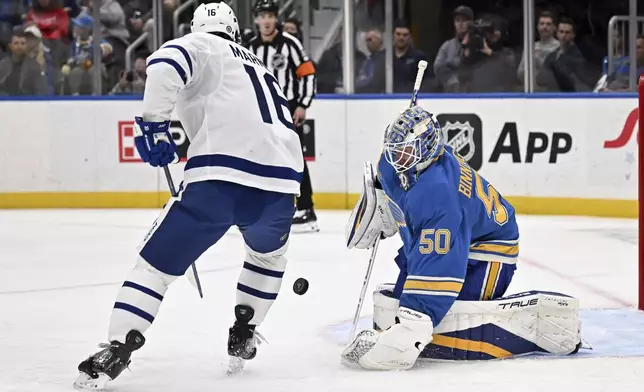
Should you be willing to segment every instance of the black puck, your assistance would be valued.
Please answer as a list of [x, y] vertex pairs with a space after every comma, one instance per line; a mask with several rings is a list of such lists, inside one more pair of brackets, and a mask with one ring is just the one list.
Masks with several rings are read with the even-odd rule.
[[309, 287], [309, 283], [306, 279], [302, 278], [298, 278], [294, 283], [293, 286], [293, 290], [296, 294], [301, 295], [305, 294], [307, 291]]

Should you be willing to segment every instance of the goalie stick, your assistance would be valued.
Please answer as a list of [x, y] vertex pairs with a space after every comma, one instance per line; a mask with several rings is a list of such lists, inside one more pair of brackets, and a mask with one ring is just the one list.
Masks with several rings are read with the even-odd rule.
[[[179, 195], [176, 191], [174, 183], [168, 165], [163, 167], [164, 172], [168, 185], [172, 197], [176, 197]], [[201, 285], [196, 266], [194, 262], [190, 265], [193, 272], [194, 282], [194, 285], [198, 291], [201, 298], [203, 298], [203, 294]], [[187, 279], [192, 283], [193, 283], [192, 279]]]
[[375, 259], [380, 240], [380, 237], [377, 237], [372, 249], [371, 255], [369, 260], [366, 274], [363, 283], [360, 295], [354, 316], [351, 329], [349, 335], [349, 343], [351, 343], [355, 337], [356, 330], [367, 289], [375, 261]]
[[[351, 329], [349, 335], [349, 343], [351, 343], [355, 337], [356, 330], [363, 304], [373, 267], [378, 247], [380, 241], [380, 237], [378, 237], [373, 246], [365, 277], [353, 320]], [[421, 86], [424, 74], [428, 64], [427, 61], [421, 60], [418, 64], [418, 70], [413, 89], [412, 96], [409, 107], [415, 106], [417, 101], [417, 96]]]
[[410, 104], [410, 108], [416, 105], [417, 97], [419, 91], [421, 86], [425, 71], [428, 65], [427, 61], [421, 60], [418, 64], [418, 68], [417, 75], [415, 81]]

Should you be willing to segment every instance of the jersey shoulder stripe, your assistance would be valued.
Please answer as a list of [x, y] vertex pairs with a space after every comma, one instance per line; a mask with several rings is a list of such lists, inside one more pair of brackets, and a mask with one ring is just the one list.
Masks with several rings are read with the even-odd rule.
[[185, 83], [186, 85], [188, 80], [186, 73], [183, 69], [174, 59], [168, 58], [154, 58], [148, 62], [148, 67], [149, 67], [155, 64], [167, 64], [173, 67], [177, 72], [181, 78], [185, 86]]
[[193, 65], [192, 60], [186, 49], [179, 45], [175, 44], [170, 44], [172, 45], [168, 45], [161, 47], [164, 48], [171, 48], [179, 50], [184, 57], [188, 65], [191, 77], [193, 74]]

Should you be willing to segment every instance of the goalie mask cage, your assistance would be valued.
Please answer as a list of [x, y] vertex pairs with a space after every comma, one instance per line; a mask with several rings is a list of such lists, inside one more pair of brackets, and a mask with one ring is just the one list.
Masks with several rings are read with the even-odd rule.
[[638, 230], [638, 308], [644, 311], [644, 222], [644, 143], [639, 141], [639, 136], [644, 133], [644, 73], [639, 77], [638, 91], [639, 89], [638, 106], [638, 133], [637, 137], [638, 145]]

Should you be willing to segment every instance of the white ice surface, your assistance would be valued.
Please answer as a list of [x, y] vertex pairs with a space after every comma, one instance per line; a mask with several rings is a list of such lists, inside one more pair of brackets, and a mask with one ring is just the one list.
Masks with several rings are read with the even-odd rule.
[[[590, 357], [567, 357], [563, 359], [519, 359], [484, 362], [433, 364], [405, 372], [369, 373], [342, 367], [339, 360], [342, 347], [329, 335], [351, 319], [364, 274], [368, 251], [347, 251], [342, 244], [346, 212], [320, 212], [320, 234], [292, 235], [288, 266], [280, 296], [260, 330], [270, 343], [262, 346], [256, 359], [248, 363], [244, 375], [232, 378], [225, 376], [227, 328], [232, 324], [236, 282], [244, 255], [241, 237], [233, 230], [198, 261], [206, 298], [202, 300], [183, 277], [170, 288], [144, 348], [134, 354], [130, 372], [124, 372], [108, 389], [121, 392], [237, 391], [262, 392], [376, 391], [422, 390], [433, 391], [644, 391], [644, 357], [629, 356], [642, 353], [642, 341], [633, 338], [630, 352], [626, 347], [636, 331], [625, 337], [610, 329], [610, 324], [632, 323], [644, 335], [638, 312], [585, 312], [586, 328], [602, 339], [600, 346], [612, 349]], [[158, 212], [154, 210], [16, 210], [0, 212], [0, 391], [70, 391], [78, 363], [96, 350], [96, 344], [106, 339], [108, 320], [116, 293], [135, 260], [136, 247]], [[521, 233], [521, 260], [509, 293], [533, 289], [560, 291], [580, 298], [585, 309], [635, 307], [637, 287], [637, 226], [634, 220], [523, 216], [519, 218]], [[400, 244], [398, 239], [382, 241], [371, 284], [394, 280], [398, 271], [391, 260]], [[291, 287], [297, 277], [307, 277], [311, 288], [303, 297], [293, 294]], [[362, 312], [366, 318], [372, 311], [369, 297]], [[619, 351], [613, 344], [612, 333], [625, 350]]]

